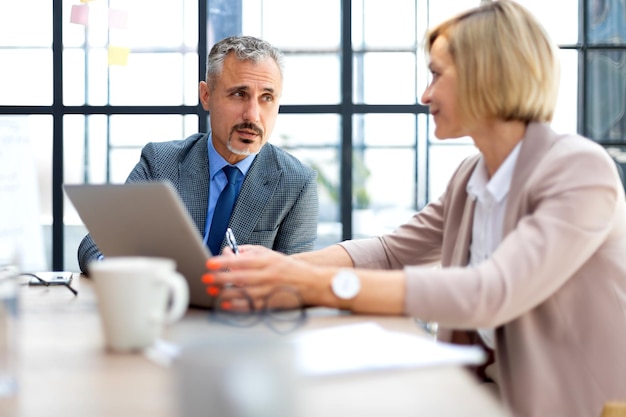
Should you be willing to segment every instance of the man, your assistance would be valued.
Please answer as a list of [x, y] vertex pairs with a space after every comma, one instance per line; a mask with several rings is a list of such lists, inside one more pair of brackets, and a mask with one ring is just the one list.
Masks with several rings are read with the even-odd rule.
[[[227, 37], [214, 45], [208, 56], [206, 80], [199, 83], [199, 95], [202, 106], [210, 115], [211, 131], [207, 134], [197, 133], [184, 140], [148, 144], [142, 149], [141, 158], [125, 182], [169, 181], [177, 190], [204, 239], [213, 253], [217, 254], [225, 244], [223, 233], [227, 224], [212, 224], [214, 217], [218, 220], [225, 212], [225, 218], [240, 243], [256, 244], [288, 254], [312, 250], [317, 236], [318, 204], [316, 172], [279, 148], [267, 143], [276, 122], [282, 90], [282, 53], [265, 41], [249, 36]], [[79, 245], [78, 258], [81, 271], [87, 273], [88, 263], [103, 256], [88, 234]], [[218, 200], [230, 181], [234, 184], [235, 202], [231, 216]], [[234, 172], [234, 177], [231, 181], [226, 172]]]

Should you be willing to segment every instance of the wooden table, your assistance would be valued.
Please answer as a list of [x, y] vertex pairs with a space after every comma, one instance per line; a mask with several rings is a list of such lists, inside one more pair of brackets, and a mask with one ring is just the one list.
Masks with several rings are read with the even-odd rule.
[[[182, 415], [173, 367], [159, 365], [140, 353], [116, 354], [105, 351], [95, 298], [90, 281], [76, 275], [73, 286], [80, 292], [76, 298], [64, 287], [21, 287], [20, 292], [20, 352], [18, 364], [19, 391], [16, 397], [0, 400], [0, 416], [32, 417], [49, 416], [79, 417], [126, 416], [174, 417]], [[297, 416], [448, 416], [509, 416], [495, 399], [477, 385], [468, 372], [456, 365], [422, 369], [391, 370], [305, 379], [299, 390]], [[303, 330], [364, 321], [375, 321], [386, 328], [419, 334], [420, 330], [410, 318], [341, 315], [325, 311], [309, 318]], [[217, 325], [206, 319], [206, 312], [191, 309], [182, 321], [170, 327], [162, 337], [174, 343], [203, 334], [210, 334]], [[214, 415], [208, 409], [204, 415]]]

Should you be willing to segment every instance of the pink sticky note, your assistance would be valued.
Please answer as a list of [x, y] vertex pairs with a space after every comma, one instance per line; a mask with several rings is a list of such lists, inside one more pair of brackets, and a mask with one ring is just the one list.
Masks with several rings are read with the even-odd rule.
[[128, 24], [128, 12], [124, 10], [109, 9], [109, 13], [108, 22], [109, 28], [113, 28], [126, 29]]
[[108, 46], [108, 65], [111, 66], [113, 65], [126, 66], [127, 64], [130, 51], [130, 48], [125, 47], [113, 46]]
[[87, 5], [72, 5], [70, 20], [71, 23], [79, 24], [87, 26], [88, 22], [89, 8]]

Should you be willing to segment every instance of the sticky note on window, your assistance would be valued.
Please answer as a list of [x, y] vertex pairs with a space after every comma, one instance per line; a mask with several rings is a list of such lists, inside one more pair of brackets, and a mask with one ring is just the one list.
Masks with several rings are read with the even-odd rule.
[[70, 22], [72, 23], [84, 25], [86, 26], [88, 24], [89, 8], [87, 5], [72, 5], [71, 11]]
[[109, 28], [126, 29], [128, 24], [128, 12], [124, 10], [113, 9], [109, 9], [109, 13], [108, 22]]
[[127, 64], [130, 51], [130, 48], [125, 47], [113, 46], [108, 46], [108, 65], [111, 66], [113, 65], [126, 66]]

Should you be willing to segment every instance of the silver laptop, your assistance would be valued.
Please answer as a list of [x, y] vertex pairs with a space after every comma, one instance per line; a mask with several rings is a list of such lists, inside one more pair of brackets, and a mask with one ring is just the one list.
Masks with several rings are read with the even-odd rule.
[[190, 305], [197, 307], [211, 307], [211, 299], [201, 281], [201, 276], [206, 272], [205, 262], [212, 254], [204, 244], [195, 224], [183, 204], [174, 188], [169, 183], [147, 182], [145, 183], [89, 185], [64, 185], [64, 190], [73, 204], [96, 244], [105, 257], [122, 256], [150, 256], [171, 258], [176, 261], [178, 271], [184, 276], [189, 286], [190, 296]]

